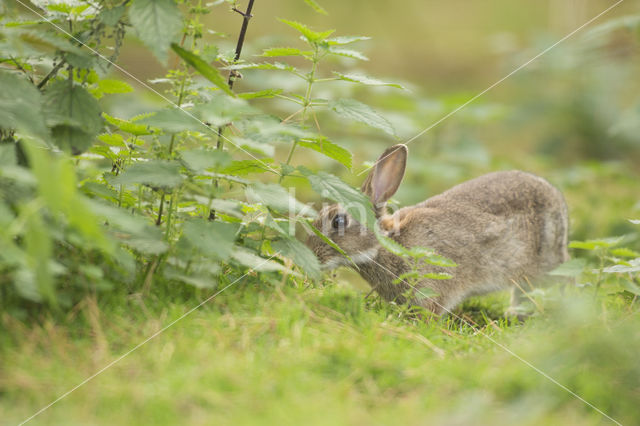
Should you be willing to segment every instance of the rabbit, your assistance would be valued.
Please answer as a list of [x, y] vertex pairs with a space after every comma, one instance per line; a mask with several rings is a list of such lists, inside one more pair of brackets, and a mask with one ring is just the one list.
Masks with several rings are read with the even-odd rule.
[[458, 264], [453, 268], [425, 265], [421, 272], [449, 272], [453, 278], [444, 280], [421, 279], [413, 295], [418, 297], [420, 288], [431, 290], [437, 296], [404, 298], [409, 288], [406, 282], [392, 283], [396, 278], [410, 269], [404, 259], [382, 248], [373, 231], [357, 222], [339, 205], [332, 205], [322, 209], [314, 223], [315, 227], [332, 240], [350, 257], [350, 261], [316, 235], [308, 237], [307, 245], [318, 258], [324, 270], [356, 264], [360, 274], [380, 296], [388, 301], [418, 305], [437, 315], [447, 313], [470, 296], [511, 288], [511, 307], [504, 315], [516, 315], [524, 286], [568, 260], [568, 207], [561, 192], [544, 179], [524, 171], [502, 171], [490, 173], [465, 182], [415, 205], [402, 208], [388, 215], [386, 203], [396, 192], [404, 176], [408, 153], [407, 145], [399, 144], [389, 148], [379, 157], [360, 189], [372, 202], [380, 232], [408, 248], [418, 246], [427, 247]]

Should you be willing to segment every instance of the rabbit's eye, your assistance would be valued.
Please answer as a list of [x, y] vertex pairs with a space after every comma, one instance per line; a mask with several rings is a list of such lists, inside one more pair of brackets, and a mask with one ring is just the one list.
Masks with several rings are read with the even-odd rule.
[[332, 221], [332, 225], [333, 229], [344, 229], [347, 225], [347, 219], [346, 215], [342, 214], [339, 214], [334, 217]]

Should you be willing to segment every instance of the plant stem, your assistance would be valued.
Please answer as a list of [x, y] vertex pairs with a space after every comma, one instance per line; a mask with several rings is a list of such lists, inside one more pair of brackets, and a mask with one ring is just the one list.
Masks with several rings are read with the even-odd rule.
[[[243, 20], [236, 46], [234, 58], [234, 64], [239, 60], [243, 46], [249, 22], [253, 15], [251, 14], [255, 0], [249, 0], [247, 8], [245, 12], [243, 12], [234, 7], [233, 10], [243, 16]], [[216, 148], [219, 150], [223, 149], [224, 141], [222, 138], [222, 134], [225, 126], [220, 126], [217, 130], [217, 144]], [[233, 69], [229, 74], [227, 82], [230, 89], [233, 89], [234, 82], [237, 76], [237, 74]]]
[[[313, 61], [311, 70], [306, 76], [307, 82], [308, 82], [303, 103], [302, 104], [303, 108], [302, 110], [301, 125], [303, 126], [306, 120], [307, 111], [311, 104], [311, 96], [313, 84], [316, 82], [315, 76], [317, 69], [319, 60], [318, 53], [318, 48], [319, 47], [315, 46], [314, 52], [312, 60]], [[289, 165], [293, 156], [295, 150], [298, 144], [298, 140], [294, 140], [291, 147], [286, 160], [285, 164]], [[284, 175], [281, 174], [279, 181], [280, 183], [284, 179]]]

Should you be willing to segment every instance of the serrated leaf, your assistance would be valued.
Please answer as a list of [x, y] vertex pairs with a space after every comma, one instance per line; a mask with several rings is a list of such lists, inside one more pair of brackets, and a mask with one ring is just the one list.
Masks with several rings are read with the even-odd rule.
[[97, 19], [104, 24], [112, 27], [116, 25], [122, 17], [126, 9], [122, 4], [121, 6], [114, 7], [110, 9], [103, 8], [98, 15]]
[[622, 241], [622, 237], [616, 237], [610, 238], [597, 239], [585, 241], [572, 241], [569, 243], [569, 247], [572, 248], [582, 249], [591, 251], [597, 248], [607, 248], [612, 247], [616, 245]]
[[249, 202], [254, 203], [260, 203], [269, 207], [276, 211], [286, 215], [296, 215], [301, 214], [309, 208], [299, 201], [283, 187], [277, 184], [265, 184], [257, 182], [245, 188], [245, 193]]
[[603, 269], [603, 272], [608, 273], [625, 273], [640, 272], [640, 258], [635, 258], [637, 259], [630, 260], [627, 265], [620, 264], [608, 267]]
[[168, 247], [167, 243], [163, 239], [163, 234], [160, 228], [153, 226], [143, 217], [130, 214], [112, 205], [97, 201], [89, 200], [88, 205], [96, 216], [101, 217], [106, 224], [108, 230], [119, 240], [126, 245], [142, 253], [149, 255], [156, 255], [161, 254], [167, 251]]
[[215, 67], [210, 66], [210, 65], [196, 54], [185, 49], [184, 49], [175, 43], [171, 43], [171, 48], [188, 64], [214, 85], [229, 95], [235, 98], [235, 95], [229, 87], [226, 80]]
[[262, 173], [270, 170], [268, 165], [274, 160], [267, 158], [260, 160], [244, 160], [234, 161], [227, 167], [221, 170], [221, 174], [233, 175], [237, 175], [242, 176], [253, 173]]
[[278, 70], [290, 72], [295, 72], [298, 70], [291, 65], [279, 62], [273, 63], [244, 63], [231, 65], [223, 68], [223, 69], [228, 70], [240, 70], [249, 69], [272, 70]]
[[75, 85], [70, 88], [67, 81], [58, 80], [50, 85], [45, 93], [43, 101], [43, 111], [46, 123], [52, 130], [52, 134], [55, 142], [62, 150], [69, 150], [74, 154], [79, 154], [90, 148], [103, 126], [101, 115], [101, 109], [95, 98], [88, 93], [84, 88]]
[[392, 239], [384, 235], [376, 229], [375, 235], [378, 241], [382, 247], [391, 253], [401, 257], [409, 256], [409, 250], [403, 246], [399, 243]]
[[267, 89], [263, 90], [254, 92], [247, 92], [238, 94], [239, 98], [247, 100], [249, 99], [264, 98], [272, 98], [284, 91], [281, 89]]
[[329, 30], [322, 32], [317, 32], [312, 30], [305, 25], [301, 23], [284, 19], [278, 19], [283, 23], [293, 28], [303, 35], [310, 43], [316, 43], [320, 42], [330, 36], [336, 30]]
[[338, 77], [341, 80], [357, 83], [374, 86], [388, 86], [403, 89], [405, 88], [399, 84], [386, 82], [369, 77], [363, 75], [355, 74], [342, 74], [338, 72], [334, 72]]
[[334, 175], [323, 172], [314, 173], [305, 167], [301, 166], [297, 168], [307, 179], [315, 191], [322, 196], [330, 199], [341, 205], [347, 212], [352, 217], [360, 223], [370, 228], [374, 226], [376, 219], [370, 200], [361, 192], [353, 188]]
[[321, 275], [319, 261], [313, 252], [305, 245], [294, 238], [290, 238], [288, 239], [283, 239], [272, 243], [273, 249], [279, 252], [284, 256], [290, 258], [296, 265], [306, 272], [309, 277], [314, 280], [320, 279]]
[[261, 272], [265, 272], [284, 271], [287, 269], [281, 264], [268, 259], [263, 258], [243, 248], [237, 247], [232, 254], [232, 258], [238, 263], [247, 267], [254, 271]]
[[109, 145], [119, 147], [126, 147], [126, 144], [123, 137], [119, 134], [115, 133], [113, 134], [102, 134], [98, 136], [98, 140], [99, 140]]
[[195, 131], [203, 133], [210, 131], [207, 127], [202, 124], [194, 115], [193, 113], [176, 107], [170, 107], [156, 112], [138, 121], [141, 124], [157, 128], [169, 133], [178, 133], [184, 131]]
[[430, 279], [441, 280], [451, 279], [453, 277], [451, 274], [447, 273], [437, 273], [429, 272], [431, 273], [426, 273], [421, 275], [422, 278], [426, 278]]
[[172, 162], [156, 160], [145, 162], [139, 162], [134, 164], [128, 168], [121, 174], [114, 178], [113, 182], [117, 184], [144, 184], [156, 187], [167, 187], [169, 188], [177, 186], [182, 182], [183, 178], [180, 172], [180, 164], [176, 162]]
[[148, 127], [150, 126], [135, 123], [133, 120], [126, 120], [111, 116], [103, 112], [102, 117], [110, 124], [116, 127], [122, 131], [131, 134], [135, 136], [141, 136], [153, 134], [153, 131]]
[[207, 170], [216, 170], [228, 166], [231, 162], [231, 156], [228, 152], [217, 150], [213, 151], [200, 148], [200, 149], [181, 151], [180, 154], [185, 165], [191, 170], [196, 173], [201, 173]]
[[298, 143], [300, 146], [312, 149], [325, 155], [337, 161], [351, 171], [352, 165], [352, 156], [351, 152], [345, 149], [323, 137], [318, 138], [310, 139], [301, 139]]
[[580, 258], [575, 258], [563, 263], [547, 274], [549, 275], [556, 276], [575, 277], [579, 276], [583, 272], [587, 265], [587, 260]]
[[331, 54], [365, 61], [370, 60], [365, 55], [358, 51], [350, 49], [338, 48], [330, 46], [328, 50]]
[[205, 255], [213, 257], [218, 260], [225, 260], [231, 255], [239, 225], [216, 221], [210, 221], [202, 219], [193, 219], [188, 221], [184, 224], [182, 238], [185, 239], [191, 248]]
[[315, 12], [325, 15], [328, 15], [327, 11], [314, 0], [304, 0], [306, 4], [310, 6]]
[[329, 101], [329, 108], [338, 114], [342, 118], [348, 118], [368, 125], [375, 128], [382, 130], [389, 135], [396, 136], [394, 128], [389, 121], [367, 105], [352, 99], [339, 99], [338, 101]]
[[45, 140], [49, 137], [49, 132], [45, 124], [41, 107], [42, 101], [40, 92], [31, 84], [18, 76], [4, 71], [0, 71], [0, 127], [6, 129], [15, 129], [25, 134]]
[[293, 56], [298, 56], [302, 57], [306, 56], [312, 52], [304, 52], [299, 49], [295, 48], [287, 47], [281, 47], [279, 48], [269, 48], [264, 50], [260, 56], [265, 57]]
[[120, 80], [110, 79], [106, 79], [97, 81], [97, 88], [103, 93], [109, 94], [113, 94], [128, 93], [133, 91], [133, 88], [129, 84], [125, 82]]
[[253, 152], [260, 155], [271, 157], [275, 154], [275, 150], [274, 146], [268, 144], [263, 142], [253, 140], [249, 138], [245, 138], [233, 137], [232, 142], [234, 146], [242, 148], [243, 150]]
[[339, 36], [332, 38], [326, 39], [327, 44], [331, 46], [334, 45], [343, 45], [352, 43], [360, 41], [370, 40], [372, 37], [362, 36]]
[[182, 14], [173, 0], [134, 0], [129, 8], [128, 14], [130, 22], [136, 30], [140, 39], [155, 55], [162, 63], [166, 62], [170, 44], [181, 29], [182, 27]]
[[630, 258], [633, 257], [640, 257], [640, 253], [636, 251], [623, 247], [621, 248], [613, 249], [610, 251], [613, 256], [624, 257]]
[[193, 109], [193, 114], [203, 122], [207, 123], [214, 127], [222, 127], [250, 114], [255, 114], [256, 110], [250, 106], [247, 102], [241, 99], [226, 97], [228, 96], [214, 96], [209, 102], [199, 105]]

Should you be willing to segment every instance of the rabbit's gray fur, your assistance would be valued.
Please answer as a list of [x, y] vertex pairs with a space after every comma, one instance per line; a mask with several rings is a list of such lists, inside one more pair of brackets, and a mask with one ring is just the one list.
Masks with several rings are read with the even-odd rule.
[[[431, 289], [439, 295], [432, 298], [417, 298], [410, 302], [422, 306], [437, 314], [447, 312], [469, 296], [510, 288], [514, 288], [514, 295], [520, 285], [540, 277], [568, 259], [567, 245], [568, 233], [568, 210], [562, 194], [544, 179], [522, 171], [494, 172], [460, 184], [443, 193], [413, 206], [405, 207], [390, 215], [386, 214], [385, 202], [395, 193], [404, 173], [407, 151], [405, 145], [396, 145], [383, 152], [361, 189], [374, 201], [381, 231], [405, 247], [421, 246], [430, 248], [459, 264], [454, 268], [444, 268], [427, 265], [422, 272], [448, 272], [454, 276], [450, 280], [422, 279], [417, 287]], [[334, 205], [322, 210], [315, 225], [334, 241], [357, 263], [360, 273], [383, 298], [389, 301], [403, 302], [402, 295], [409, 287], [405, 284], [393, 284], [393, 280], [410, 269], [404, 260], [381, 247], [372, 231], [350, 218], [345, 229], [331, 229], [331, 223], [337, 214], [347, 215], [340, 205]], [[325, 266], [330, 268], [349, 264], [345, 258], [315, 235], [307, 243]], [[511, 299], [517, 303], [518, 296]]]

